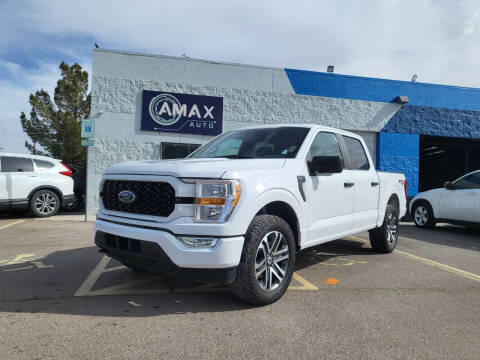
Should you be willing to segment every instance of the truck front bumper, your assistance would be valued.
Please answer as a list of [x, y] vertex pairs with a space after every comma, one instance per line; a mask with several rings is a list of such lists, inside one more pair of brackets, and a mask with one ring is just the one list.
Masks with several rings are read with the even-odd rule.
[[219, 238], [215, 246], [211, 248], [192, 248], [185, 245], [172, 233], [165, 231], [126, 225], [101, 220], [97, 220], [96, 227], [95, 243], [109, 255], [120, 261], [147, 271], [158, 273], [172, 273], [182, 275], [192, 280], [206, 282], [228, 283], [234, 281], [236, 274], [236, 269], [239, 263], [244, 241], [244, 236]]

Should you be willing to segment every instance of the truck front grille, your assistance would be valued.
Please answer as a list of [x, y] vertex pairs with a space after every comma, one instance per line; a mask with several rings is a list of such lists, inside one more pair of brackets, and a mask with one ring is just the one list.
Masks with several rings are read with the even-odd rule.
[[[109, 210], [129, 213], [167, 217], [174, 211], [176, 201], [174, 188], [168, 183], [162, 182], [129, 181], [117, 180], [105, 180], [101, 194], [103, 205], [105, 209]], [[119, 193], [123, 191], [129, 191], [134, 193], [135, 197], [134, 201], [128, 203], [120, 201]]]

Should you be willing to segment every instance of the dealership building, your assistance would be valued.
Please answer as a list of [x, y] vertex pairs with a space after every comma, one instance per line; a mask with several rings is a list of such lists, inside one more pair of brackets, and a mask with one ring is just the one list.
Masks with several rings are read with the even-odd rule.
[[95, 132], [94, 145], [88, 148], [88, 167], [87, 214], [94, 214], [98, 206], [98, 189], [103, 171], [110, 165], [121, 161], [172, 158], [184, 156], [219, 133], [256, 125], [277, 124], [314, 123], [348, 130], [363, 136], [379, 170], [405, 173], [408, 181], [408, 195], [413, 196], [418, 192], [441, 186], [445, 182], [474, 169], [480, 169], [480, 89], [352, 76], [340, 74], [258, 66], [185, 58], [94, 49], [93, 54], [91, 119], [95, 119]]

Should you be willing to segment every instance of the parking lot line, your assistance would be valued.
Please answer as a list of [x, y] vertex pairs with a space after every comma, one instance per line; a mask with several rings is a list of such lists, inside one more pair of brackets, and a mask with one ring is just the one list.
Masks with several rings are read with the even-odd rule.
[[[475, 281], [480, 282], [480, 275], [475, 274], [444, 264], [425, 258], [403, 251], [399, 250], [394, 250], [394, 253], [396, 253], [410, 258], [428, 265], [433, 266], [438, 268], [461, 276]], [[369, 244], [370, 242], [366, 240], [356, 236], [350, 236], [350, 238]], [[405, 239], [414, 241], [413, 239], [405, 238]]]
[[[92, 290], [95, 284], [102, 274], [114, 270], [125, 269], [124, 265], [111, 268], [107, 268], [110, 261], [109, 257], [105, 255], [100, 260], [92, 271], [74, 294], [74, 296], [87, 296], [110, 295], [150, 294], [166, 294], [172, 292], [178, 293], [201, 292], [220, 292], [229, 291], [228, 287], [219, 287], [214, 284], [204, 284], [191, 288], [159, 289], [133, 289], [133, 287], [146, 284], [155, 280], [162, 279], [162, 275], [139, 279], [97, 290]], [[297, 272], [293, 272], [293, 278], [301, 285], [290, 285], [287, 290], [296, 290], [317, 291], [319, 288], [301, 276]]]
[[7, 228], [11, 226], [25, 222], [27, 220], [20, 220], [16, 221], [12, 223], [6, 225], [0, 226], [0, 230]]
[[100, 276], [101, 274], [105, 269], [110, 259], [108, 256], [103, 256], [95, 268], [89, 275], [87, 278], [82, 284], [79, 289], [75, 292], [74, 296], [87, 296]]
[[297, 286], [291, 285], [288, 288], [288, 290], [301, 290], [314, 291], [319, 290], [319, 288], [301, 276], [296, 272], [294, 272], [293, 275], [293, 279], [294, 279], [300, 283], [301, 283], [301, 286]]

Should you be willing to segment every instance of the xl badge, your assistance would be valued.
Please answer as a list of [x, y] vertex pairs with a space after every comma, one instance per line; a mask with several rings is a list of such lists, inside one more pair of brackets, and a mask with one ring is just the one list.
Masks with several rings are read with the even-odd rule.
[[131, 191], [127, 190], [124, 190], [118, 193], [118, 198], [120, 201], [121, 202], [127, 204], [133, 203], [136, 199], [137, 197], [135, 193]]

